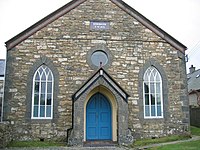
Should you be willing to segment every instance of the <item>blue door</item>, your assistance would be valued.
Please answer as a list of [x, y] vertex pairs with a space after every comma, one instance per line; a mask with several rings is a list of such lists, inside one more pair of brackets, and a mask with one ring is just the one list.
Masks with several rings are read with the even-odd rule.
[[86, 139], [89, 140], [111, 140], [112, 138], [111, 133], [112, 135], [111, 120], [111, 107], [109, 102], [105, 96], [100, 93], [96, 93], [96, 94], [92, 96], [88, 102], [86, 109]]

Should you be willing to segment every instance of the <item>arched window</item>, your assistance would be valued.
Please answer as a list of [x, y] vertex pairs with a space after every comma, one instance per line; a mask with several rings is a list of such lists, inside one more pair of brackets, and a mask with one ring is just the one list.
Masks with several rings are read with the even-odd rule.
[[162, 83], [162, 79], [160, 74], [156, 68], [152, 66], [148, 68], [144, 74], [143, 79], [143, 94], [144, 114], [144, 118], [163, 118], [163, 106]]
[[54, 78], [52, 72], [46, 65], [41, 65], [36, 71], [33, 77], [33, 82], [32, 101], [32, 119], [52, 119], [53, 115], [53, 94]]

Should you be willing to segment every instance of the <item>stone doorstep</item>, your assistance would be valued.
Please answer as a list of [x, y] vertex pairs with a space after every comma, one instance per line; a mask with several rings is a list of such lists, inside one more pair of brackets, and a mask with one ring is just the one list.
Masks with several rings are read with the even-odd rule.
[[83, 147], [114, 147], [118, 145], [118, 143], [113, 141], [108, 141], [104, 140], [106, 141], [87, 141], [83, 143]]

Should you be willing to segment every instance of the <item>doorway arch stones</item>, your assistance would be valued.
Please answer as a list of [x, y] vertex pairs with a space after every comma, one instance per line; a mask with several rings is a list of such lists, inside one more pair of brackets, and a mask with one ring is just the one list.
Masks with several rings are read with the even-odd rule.
[[111, 104], [112, 114], [112, 141], [117, 141], [119, 145], [120, 144], [128, 144], [129, 142], [128, 137], [127, 137], [129, 133], [128, 128], [128, 95], [110, 76], [104, 69], [100, 68], [91, 78], [89, 78], [87, 82], [74, 94], [72, 98], [73, 100], [73, 120], [72, 129], [69, 136], [68, 143], [71, 145], [83, 145], [83, 144], [86, 140], [86, 107], [87, 103], [91, 97], [93, 95], [98, 92], [99, 92], [106, 96], [109, 100]]

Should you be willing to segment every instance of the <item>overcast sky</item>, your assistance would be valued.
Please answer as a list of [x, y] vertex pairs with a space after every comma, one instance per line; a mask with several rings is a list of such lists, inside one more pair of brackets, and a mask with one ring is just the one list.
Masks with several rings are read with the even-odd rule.
[[[200, 51], [200, 0], [123, 0], [128, 4], [138, 11], [150, 20], [183, 44], [188, 47], [187, 54], [189, 53], [189, 62], [187, 63], [187, 67], [193, 65], [198, 69], [200, 69]], [[61, 7], [71, 0], [0, 0], [0, 59], [6, 58], [6, 49], [4, 43], [16, 35], [32, 25], [57, 9]]]

